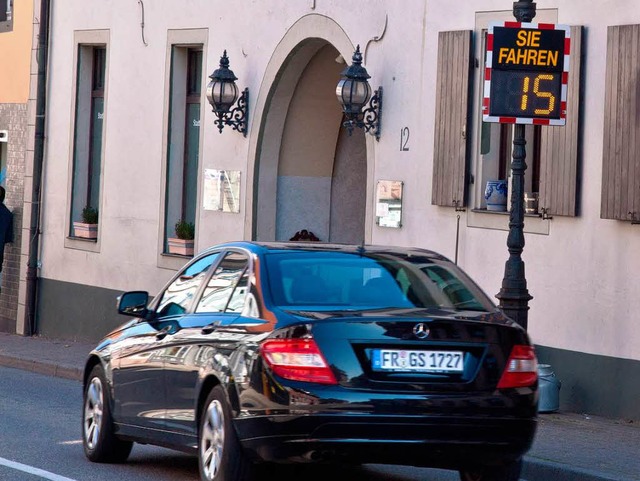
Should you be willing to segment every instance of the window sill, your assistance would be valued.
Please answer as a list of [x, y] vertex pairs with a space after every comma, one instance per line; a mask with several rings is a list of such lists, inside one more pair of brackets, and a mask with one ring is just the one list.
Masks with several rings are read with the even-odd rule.
[[186, 255], [164, 252], [160, 254], [163, 255], [161, 256], [172, 258], [189, 259], [189, 260], [193, 258], [195, 256], [191, 255]]
[[[467, 227], [509, 231], [509, 211], [489, 211], [485, 209], [470, 209], [467, 216]], [[549, 235], [550, 231], [550, 219], [544, 219], [538, 214], [525, 214], [524, 231], [526, 233], [544, 235]]]
[[90, 242], [97, 243], [97, 238], [89, 238], [77, 236], [68, 236], [68, 239], [76, 240], [84, 242]]
[[[485, 209], [471, 209], [471, 211], [477, 213], [481, 213], [497, 215], [507, 215], [507, 216], [511, 213], [508, 211], [492, 211]], [[542, 218], [542, 214], [531, 214], [525, 213], [525, 218]]]
[[75, 236], [66, 236], [64, 243], [65, 248], [69, 248], [93, 252], [100, 252], [100, 247], [99, 240], [97, 239], [77, 237]]
[[189, 256], [177, 254], [171, 254], [167, 252], [159, 252], [157, 259], [157, 267], [177, 271], [186, 265], [194, 256]]

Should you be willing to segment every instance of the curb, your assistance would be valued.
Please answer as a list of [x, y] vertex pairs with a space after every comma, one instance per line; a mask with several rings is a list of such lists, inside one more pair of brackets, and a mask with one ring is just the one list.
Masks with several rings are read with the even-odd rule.
[[639, 478], [629, 478], [625, 476], [617, 476], [615, 477], [592, 470], [580, 468], [561, 463], [539, 459], [525, 455], [521, 477], [528, 481], [547, 481], [551, 480], [556, 481], [638, 481]]
[[0, 354], [0, 365], [6, 367], [24, 370], [44, 375], [77, 381], [81, 381], [83, 376], [83, 369], [79, 367], [64, 366], [51, 362], [29, 360]]

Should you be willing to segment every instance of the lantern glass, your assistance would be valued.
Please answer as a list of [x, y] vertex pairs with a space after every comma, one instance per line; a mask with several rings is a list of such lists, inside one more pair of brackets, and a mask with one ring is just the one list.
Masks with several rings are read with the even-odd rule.
[[336, 89], [336, 93], [338, 100], [342, 105], [345, 113], [360, 113], [363, 106], [365, 106], [371, 97], [371, 88], [369, 84], [366, 80], [356, 80], [347, 78], [343, 78], [338, 84]]
[[238, 96], [238, 89], [234, 81], [233, 82], [214, 80], [209, 83], [207, 89], [207, 98], [210, 104], [212, 105], [214, 112], [224, 113], [228, 112], [232, 105], [235, 103]]

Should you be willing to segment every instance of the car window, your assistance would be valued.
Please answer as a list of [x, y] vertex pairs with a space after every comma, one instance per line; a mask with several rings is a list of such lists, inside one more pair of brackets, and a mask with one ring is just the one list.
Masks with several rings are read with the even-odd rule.
[[361, 306], [412, 307], [391, 273], [380, 264], [374, 260], [344, 253], [304, 253], [299, 255], [293, 255], [286, 259], [282, 256], [273, 256], [279, 258], [278, 267], [279, 275], [272, 276], [271, 268], [269, 276], [273, 282], [274, 292], [278, 305]]
[[433, 265], [423, 267], [422, 271], [426, 273], [428, 277], [447, 298], [451, 305], [458, 308], [466, 308], [480, 310], [483, 308], [470, 290], [449, 270], [443, 266]]
[[220, 255], [218, 252], [204, 257], [196, 261], [185, 269], [169, 286], [162, 294], [157, 306], [156, 310], [158, 317], [163, 317], [183, 314], [187, 311], [191, 303], [206, 275], [207, 271]]
[[211, 277], [196, 308], [196, 312], [200, 313], [205, 312], [224, 312], [229, 305], [228, 311], [233, 312], [241, 312], [244, 306], [244, 300], [246, 293], [246, 287], [249, 281], [245, 281], [244, 286], [239, 282], [248, 266], [248, 258], [243, 254], [235, 252], [231, 252], [226, 254]]
[[244, 273], [237, 283], [226, 307], [225, 312], [241, 313], [244, 311], [245, 303], [249, 286], [249, 278], [248, 271], [245, 269]]
[[268, 277], [274, 303], [281, 306], [313, 306], [326, 309], [337, 308], [353, 309], [442, 307], [487, 310], [493, 307], [484, 294], [449, 261], [427, 257], [369, 253], [362, 255], [343, 252], [299, 252], [292, 252], [267, 254]]

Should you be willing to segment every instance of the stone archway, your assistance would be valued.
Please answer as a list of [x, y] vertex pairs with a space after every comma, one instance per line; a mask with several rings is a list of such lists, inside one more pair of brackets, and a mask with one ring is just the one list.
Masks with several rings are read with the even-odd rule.
[[250, 208], [245, 226], [245, 236], [258, 240], [287, 240], [299, 229], [311, 229], [322, 241], [359, 243], [370, 240], [370, 230], [365, 229], [372, 214], [370, 210], [372, 163], [367, 161], [367, 152], [371, 152], [370, 139], [358, 130], [350, 137], [340, 128], [342, 114], [335, 98], [335, 86], [345, 65], [341, 58], [350, 58], [353, 46], [339, 26], [329, 18], [314, 14], [304, 17], [291, 28], [274, 53], [268, 67], [258, 96], [254, 121], [250, 142], [250, 155], [255, 161], [249, 168], [247, 185], [253, 188], [253, 195], [249, 195]]
[[342, 112], [335, 96], [335, 89], [345, 64], [338, 52], [333, 46], [326, 44], [313, 55], [298, 80], [288, 109], [283, 131], [278, 166], [275, 240], [288, 240], [298, 231], [304, 229], [314, 232], [323, 242], [363, 242], [366, 186], [366, 152], [363, 131], [357, 131], [351, 136], [345, 135], [341, 127]]

